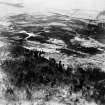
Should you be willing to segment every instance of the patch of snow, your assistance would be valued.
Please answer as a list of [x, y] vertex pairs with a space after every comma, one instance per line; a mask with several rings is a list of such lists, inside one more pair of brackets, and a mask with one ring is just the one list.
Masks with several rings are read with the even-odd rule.
[[85, 105], [98, 105], [94, 102], [92, 102], [90, 103], [86, 102]]
[[0, 21], [0, 25], [7, 26], [11, 25], [10, 24], [9, 22], [4, 21]]
[[66, 24], [57, 22], [52, 22], [47, 25], [49, 25], [60, 26], [66, 26]]
[[2, 47], [6, 44], [4, 42], [0, 41], [0, 47]]
[[78, 43], [82, 45], [80, 46], [89, 47], [95, 47], [96, 48], [101, 47], [105, 47], [105, 45], [91, 38], [87, 39], [78, 37], [77, 35], [75, 38], [70, 40], [73, 44]]
[[51, 38], [47, 41], [52, 43], [54, 44], [63, 45], [61, 46], [65, 45], [65, 42], [59, 39], [58, 39]]
[[23, 30], [18, 33], [24, 33], [29, 35], [29, 36], [25, 38], [28, 39], [28, 38], [34, 36], [32, 37], [39, 36], [39, 35], [33, 33], [29, 33], [26, 31]]
[[57, 102], [58, 101], [50, 101], [45, 103], [47, 104], [45, 105], [65, 105], [65, 104]]

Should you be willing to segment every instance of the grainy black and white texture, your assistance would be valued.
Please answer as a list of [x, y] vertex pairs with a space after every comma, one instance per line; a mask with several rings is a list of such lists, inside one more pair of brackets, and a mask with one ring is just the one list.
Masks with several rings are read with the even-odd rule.
[[[0, 20], [0, 105], [104, 105], [105, 103], [105, 19], [105, 11], [101, 10], [101, 6], [98, 7], [98, 0], [96, 0], [95, 6], [93, 11], [93, 0], [87, 4], [90, 8], [90, 11], [87, 7], [83, 8], [83, 0], [79, 0], [79, 4], [82, 8], [78, 8], [78, 6], [74, 5], [75, 9], [69, 8], [74, 1], [63, 0], [61, 3], [57, 1], [50, 2], [46, 0], [43, 1], [43, 4], [39, 5], [42, 1], [32, 1], [28, 6], [29, 0], [19, 0], [8, 2], [0, 1], [0, 8], [1, 13]], [[45, 12], [39, 11], [43, 9], [43, 5], [47, 6]], [[62, 10], [61, 10], [56, 7], [62, 7]], [[34, 8], [33, 4], [38, 5]], [[56, 10], [52, 9], [55, 5]], [[88, 4], [92, 2], [91, 6]], [[84, 6], [86, 5], [87, 1], [84, 4]], [[66, 4], [68, 4], [69, 6], [66, 7]], [[49, 10], [50, 4], [51, 8]], [[48, 6], [48, 11], [46, 10]], [[4, 7], [4, 11], [1, 11], [3, 9]], [[70, 10], [65, 10], [67, 8]], [[98, 9], [97, 11], [94, 9]]]

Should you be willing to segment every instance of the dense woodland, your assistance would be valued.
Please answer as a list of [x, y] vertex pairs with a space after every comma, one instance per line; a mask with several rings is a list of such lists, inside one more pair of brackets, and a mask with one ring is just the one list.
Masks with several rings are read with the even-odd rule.
[[[31, 99], [31, 90], [36, 86], [41, 86], [42, 84], [46, 86], [48, 85], [53, 88], [55, 86], [59, 86], [62, 84], [70, 86], [70, 90], [69, 91], [71, 95], [74, 92], [82, 91], [83, 96], [86, 97], [88, 96], [97, 100], [98, 99], [100, 99], [103, 103], [104, 101], [104, 97], [103, 99], [105, 92], [105, 88], [103, 83], [104, 81], [105, 73], [101, 71], [101, 69], [97, 67], [88, 66], [88, 67], [84, 69], [81, 65], [78, 65], [75, 69], [71, 67], [64, 68], [64, 66], [60, 60], [59, 63], [56, 63], [55, 59], [51, 58], [47, 59], [43, 56], [44, 52], [42, 51], [31, 51], [23, 47], [14, 45], [10, 51], [11, 51], [11, 55], [12, 59], [8, 59], [6, 60], [2, 63], [2, 67], [4, 71], [8, 76], [8, 78], [12, 86], [13, 85], [15, 87], [20, 89], [23, 88], [25, 89], [27, 93], [30, 98], [28, 99]], [[13, 94], [13, 90], [11, 88], [7, 88], [7, 92], [9, 92], [12, 94]], [[86, 65], [90, 65], [92, 64], [88, 64]], [[91, 92], [92, 90], [92, 94]]]

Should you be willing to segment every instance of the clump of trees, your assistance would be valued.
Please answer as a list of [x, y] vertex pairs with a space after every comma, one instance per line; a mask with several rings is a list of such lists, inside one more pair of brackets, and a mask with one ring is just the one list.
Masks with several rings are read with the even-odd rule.
[[[44, 85], [49, 85], [52, 87], [56, 85], [60, 85], [62, 83], [67, 85], [72, 84], [73, 87], [71, 91], [75, 91], [74, 92], [82, 90], [84, 94], [84, 90], [88, 91], [91, 87], [92, 85], [94, 88], [94, 90], [98, 90], [98, 91], [100, 95], [103, 92], [99, 91], [99, 87], [101, 86], [101, 90], [102, 89], [104, 88], [104, 84], [102, 85], [97, 85], [101, 80], [104, 80], [105, 75], [104, 71], [103, 73], [100, 68], [96, 67], [88, 67], [84, 69], [82, 66], [78, 65], [75, 69], [75, 70], [71, 67], [67, 67], [67, 69], [64, 68], [64, 66], [60, 60], [59, 63], [56, 63], [56, 60], [52, 58], [48, 59], [44, 58], [43, 54], [45, 53], [41, 51], [31, 51], [27, 49], [20, 46], [14, 46], [14, 47], [11, 51], [11, 57], [13, 58], [5, 60], [2, 64], [2, 67], [4, 71], [8, 76], [8, 78], [11, 84], [18, 88], [25, 88], [29, 99], [31, 98], [31, 91], [34, 86], [43, 84]], [[84, 88], [85, 86], [85, 90]], [[99, 97], [98, 95], [97, 97]], [[95, 95], [95, 92], [94, 93]], [[93, 98], [93, 95], [92, 96]]]
[[55, 85], [57, 81], [61, 82], [65, 82], [66, 83], [66, 80], [67, 78], [69, 82], [70, 75], [67, 74], [71, 72], [70, 68], [69, 67], [66, 71], [61, 61], [58, 62], [60, 63], [56, 63], [55, 59], [52, 58], [48, 59], [44, 58], [43, 54], [45, 53], [42, 51], [35, 51], [29, 50], [18, 45], [19, 46], [15, 45], [17, 46], [13, 46], [11, 50], [10, 48], [10, 53], [11, 59], [7, 59], [2, 63], [2, 67], [5, 73], [7, 73], [11, 83], [16, 86], [19, 87], [24, 87], [29, 86], [31, 88], [32, 86], [30, 85], [39, 84], [48, 84]]

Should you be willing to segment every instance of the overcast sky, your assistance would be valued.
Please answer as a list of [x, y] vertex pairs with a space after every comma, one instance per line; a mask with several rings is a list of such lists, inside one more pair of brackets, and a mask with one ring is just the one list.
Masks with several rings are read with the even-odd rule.
[[25, 7], [30, 9], [34, 9], [39, 10], [37, 9], [42, 10], [44, 10], [51, 9], [49, 10], [54, 9], [63, 9], [67, 10], [72, 9], [81, 9], [96, 10], [101, 10], [105, 9], [105, 0], [0, 0], [0, 1], [7, 2], [11, 2], [9, 3], [16, 2], [23, 2]]
[[24, 8], [13, 7], [15, 6], [0, 3], [0, 15], [1, 15], [14, 12], [14, 13], [24, 11], [30, 11], [34, 12], [43, 11], [53, 11], [55, 12], [57, 10], [66, 10], [77, 9], [88, 10], [92, 10], [90, 11], [94, 10], [98, 11], [105, 10], [105, 0], [0, 0], [1, 2], [14, 3], [18, 3], [22, 2], [24, 6]]
[[[22, 0], [24, 2], [26, 7], [30, 8], [31, 9], [39, 9], [39, 10], [43, 9], [47, 10], [48, 9], [63, 9], [67, 10], [72, 9], [81, 9], [96, 10], [101, 10], [105, 9], [105, 0]], [[18, 0], [20, 1], [22, 1], [20, 0]]]

